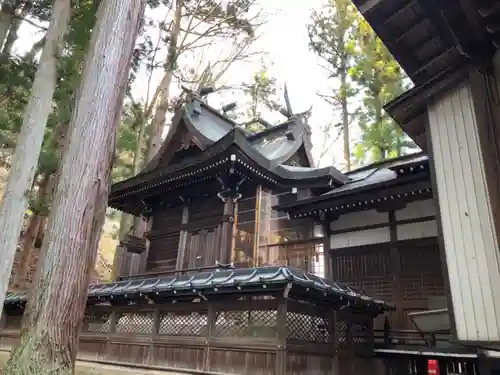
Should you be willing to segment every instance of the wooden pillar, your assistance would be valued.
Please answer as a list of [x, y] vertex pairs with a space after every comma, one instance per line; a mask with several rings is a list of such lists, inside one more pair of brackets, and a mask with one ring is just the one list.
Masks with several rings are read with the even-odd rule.
[[[186, 254], [185, 253], [187, 243], [187, 231], [183, 229], [180, 233], [179, 243], [178, 248], [176, 266], [176, 270], [182, 269], [184, 264]], [[189, 219], [189, 210], [188, 206], [184, 206], [186, 207], [183, 207], [181, 224], [187, 224]]]
[[232, 220], [227, 220], [223, 222], [222, 227], [222, 233], [221, 246], [219, 255], [219, 259], [215, 259], [222, 263], [226, 264], [231, 262], [231, 251], [233, 236], [233, 227], [235, 202], [231, 196], [225, 198], [223, 215], [226, 217], [229, 216], [233, 218]]
[[126, 248], [124, 246], [118, 245], [116, 248], [114, 258], [112, 276], [112, 280], [117, 280], [121, 277], [128, 276], [129, 274], [129, 261], [130, 263], [129, 255]]
[[404, 305], [403, 291], [401, 285], [401, 259], [399, 250], [397, 246], [397, 226], [396, 222], [395, 211], [393, 210], [388, 212], [390, 244], [390, 262], [392, 274], [392, 284], [393, 302], [396, 307], [395, 320], [392, 324], [400, 329], [403, 329], [404, 321], [404, 314], [403, 303]]
[[216, 330], [217, 308], [217, 304], [213, 302], [209, 302], [208, 310], [207, 315], [207, 327], [205, 355], [204, 362], [204, 366], [203, 370], [207, 372], [211, 370], [210, 366], [211, 358], [210, 359], [211, 353], [211, 346], [212, 338], [216, 336], [215, 328]]
[[330, 226], [330, 222], [328, 218], [322, 221], [324, 237], [323, 247], [324, 265], [324, 277], [327, 279], [334, 279], [333, 268], [333, 258], [331, 252], [330, 231], [331, 233]]
[[[138, 261], [137, 272], [134, 274], [138, 274], [146, 272], [148, 257], [149, 259], [149, 249], [150, 245], [149, 240], [146, 239], [146, 248], [142, 253], [138, 255]], [[151, 230], [153, 222], [153, 217], [151, 217], [147, 220], [146, 227], [146, 233], [142, 233], [142, 236], [144, 236]]]
[[259, 185], [256, 190], [255, 218], [254, 235], [253, 239], [252, 260], [253, 266], [256, 267], [260, 266], [259, 255], [261, 225], [261, 221], [262, 209], [261, 209], [263, 189], [261, 185]]
[[334, 309], [330, 315], [330, 323], [329, 332], [332, 343], [333, 350], [332, 369], [332, 373], [336, 375], [339, 374], [339, 344], [337, 328], [338, 323], [337, 322], [338, 311]]
[[[278, 305], [277, 310], [277, 319], [276, 323], [277, 329], [277, 334], [278, 344], [276, 350], [276, 364], [275, 375], [284, 375], [286, 372], [287, 348], [287, 339], [288, 335], [287, 320], [287, 298], [284, 296], [280, 296], [277, 300]], [[287, 286], [287, 292], [289, 289]]]

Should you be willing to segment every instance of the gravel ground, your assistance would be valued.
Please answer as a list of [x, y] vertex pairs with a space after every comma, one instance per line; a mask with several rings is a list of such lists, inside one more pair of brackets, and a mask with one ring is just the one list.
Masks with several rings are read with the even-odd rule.
[[[104, 365], [100, 365], [87, 362], [77, 361], [76, 375], [186, 375], [182, 373], [166, 371], [151, 371], [131, 369], [124, 367], [112, 366]], [[8, 360], [8, 353], [4, 351], [0, 351], [0, 368], [2, 368], [4, 363]]]

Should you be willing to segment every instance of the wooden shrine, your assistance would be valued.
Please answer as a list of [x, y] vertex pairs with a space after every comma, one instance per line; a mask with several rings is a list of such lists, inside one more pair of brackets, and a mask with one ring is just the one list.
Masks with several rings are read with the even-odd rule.
[[[86, 316], [82, 329], [79, 357], [111, 361], [143, 363], [203, 371], [207, 373], [258, 374], [372, 374], [374, 366], [374, 320], [393, 306], [343, 282], [324, 277], [325, 264], [329, 264], [329, 254], [325, 254], [325, 223], [315, 216], [293, 218], [279, 207], [344, 188], [356, 180], [332, 167], [314, 168], [310, 154], [310, 131], [306, 121], [307, 114], [290, 114], [285, 122], [271, 127], [264, 123], [261, 132], [249, 133], [196, 95], [191, 95], [174, 116], [171, 129], [159, 153], [139, 175], [114, 185], [109, 198], [109, 206], [143, 219], [146, 230], [142, 237], [138, 228], [132, 228], [120, 243], [115, 262], [116, 282], [90, 285]], [[0, 342], [11, 346], [18, 338], [20, 320], [25, 302], [26, 295], [13, 293], [8, 296], [4, 310], [4, 332]]]

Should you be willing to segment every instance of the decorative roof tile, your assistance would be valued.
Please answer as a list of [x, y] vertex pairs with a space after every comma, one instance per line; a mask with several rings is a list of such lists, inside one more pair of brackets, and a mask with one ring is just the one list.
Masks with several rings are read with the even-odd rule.
[[[208, 297], [219, 294], [260, 293], [264, 290], [269, 291], [277, 291], [289, 289], [288, 295], [315, 303], [337, 303], [342, 300], [348, 305], [371, 310], [378, 313], [391, 308], [387, 303], [372, 298], [363, 292], [343, 283], [328, 280], [300, 270], [282, 266], [266, 267], [199, 272], [189, 275], [163, 277], [120, 281], [102, 284], [94, 284], [89, 287], [88, 298], [90, 303], [109, 300], [127, 300], [132, 301], [143, 296], [158, 297], [164, 300], [203, 295]], [[25, 301], [26, 297], [23, 293], [8, 293], [5, 304], [17, 304]]]

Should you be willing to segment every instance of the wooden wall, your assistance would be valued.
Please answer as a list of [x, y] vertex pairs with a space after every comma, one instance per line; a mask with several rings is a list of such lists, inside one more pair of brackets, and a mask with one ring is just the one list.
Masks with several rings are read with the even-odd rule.
[[442, 228], [457, 339], [467, 341], [500, 342], [500, 263], [498, 237], [499, 221], [498, 203], [500, 195], [499, 180], [498, 118], [493, 115], [499, 110], [498, 91], [495, 81], [476, 71], [472, 73], [470, 79], [441, 97], [428, 107], [428, 124], [432, 149], [432, 158], [441, 215], [441, 224]]
[[150, 245], [146, 272], [157, 272], [213, 265], [218, 258], [221, 245], [220, 241], [223, 219], [223, 204], [218, 197], [207, 197], [206, 199], [200, 200], [187, 205], [182, 205], [172, 208], [161, 209], [154, 213], [151, 230], [148, 235]]
[[[310, 218], [289, 220], [286, 214], [272, 209], [275, 205], [296, 199], [296, 195], [289, 190], [265, 191], [256, 186], [247, 185], [242, 197], [234, 206], [232, 213], [224, 213], [224, 204], [218, 197], [211, 195], [188, 204], [170, 208], [161, 208], [154, 212], [151, 230], [148, 234], [149, 244], [149, 251], [146, 271], [158, 273], [180, 269], [195, 268], [214, 265], [216, 261], [223, 262], [233, 261], [236, 267], [247, 267], [277, 265], [287, 265], [310, 272], [317, 270], [319, 264], [316, 260], [319, 255], [323, 256], [323, 239], [315, 238], [314, 221]], [[228, 253], [230, 258], [224, 259]], [[230, 246], [231, 252], [226, 251]]]
[[164, 211], [154, 212], [152, 221], [151, 230], [148, 234], [149, 244], [149, 250], [146, 268], [146, 272], [155, 272], [166, 271], [175, 269], [180, 239], [180, 226], [182, 221], [184, 206], [180, 206], [172, 208], [166, 208]]
[[[336, 220], [330, 223], [330, 233], [331, 275], [334, 280], [341, 281], [365, 291], [368, 295], [395, 304], [397, 311], [389, 315], [393, 328], [406, 329], [414, 329], [406, 314], [413, 311], [430, 309], [435, 299], [445, 299], [444, 282], [437, 238], [436, 212], [433, 200], [424, 200], [410, 203], [403, 209], [390, 212], [378, 212], [374, 210], [343, 215]], [[380, 318], [376, 321], [377, 328], [382, 328], [384, 319]]]
[[[345, 310], [336, 313], [331, 309], [267, 296], [266, 299], [234, 300], [214, 302], [183, 302], [163, 305], [89, 308], [86, 313], [80, 338], [79, 358], [163, 366], [180, 369], [196, 370], [208, 374], [215, 372], [220, 373], [251, 375], [257, 374], [266, 375], [376, 375], [372, 367], [373, 344], [372, 317]], [[0, 332], [0, 346], [9, 347], [17, 343], [19, 339], [20, 317], [5, 314], [3, 328]]]

